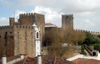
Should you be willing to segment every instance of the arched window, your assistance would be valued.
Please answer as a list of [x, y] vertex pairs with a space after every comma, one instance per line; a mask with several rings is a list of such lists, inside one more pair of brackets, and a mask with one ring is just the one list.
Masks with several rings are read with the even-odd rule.
[[38, 31], [37, 33], [37, 39], [38, 37]]

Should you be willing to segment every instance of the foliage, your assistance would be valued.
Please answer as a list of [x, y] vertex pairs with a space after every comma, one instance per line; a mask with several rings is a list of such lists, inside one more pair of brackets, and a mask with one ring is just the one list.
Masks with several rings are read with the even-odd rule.
[[100, 51], [100, 35], [96, 36], [93, 35], [87, 32], [86, 33], [87, 38], [85, 39], [84, 44], [91, 45], [93, 45], [95, 50], [96, 50]]
[[56, 42], [63, 43], [61, 44], [66, 43], [68, 43], [74, 45], [78, 42], [81, 41], [79, 42], [83, 42], [85, 40], [86, 36], [86, 34], [84, 32], [72, 30], [73, 29], [66, 29], [61, 31], [60, 32], [58, 28], [54, 28], [50, 30], [50, 31], [46, 36], [47, 40], [48, 40], [53, 43]]
[[49, 48], [49, 54], [51, 54], [55, 56], [62, 57], [64, 53], [65, 53], [68, 48], [69, 47], [60, 47], [56, 46], [56, 47], [53, 46]]
[[98, 37], [93, 35], [88, 32], [86, 32], [86, 34], [87, 38], [85, 39], [84, 44], [91, 45], [91, 44], [100, 43], [100, 38], [98, 38]]
[[100, 43], [95, 43], [97, 44], [92, 44], [94, 47], [94, 49], [100, 51]]
[[81, 48], [83, 51], [85, 49], [83, 45], [82, 44]]
[[[82, 41], [83, 42], [86, 37], [85, 35], [86, 35], [84, 32], [72, 30], [73, 29], [67, 29], [60, 31], [59, 28], [54, 28], [50, 30], [49, 33], [46, 34], [46, 40], [50, 42], [47, 43], [50, 43], [50, 47], [51, 46], [49, 50], [49, 54], [55, 55], [61, 57], [65, 54], [65, 53], [70, 51], [71, 52], [73, 53], [75, 51], [72, 51], [72, 50], [67, 47], [63, 47], [62, 44], [67, 43], [68, 44], [75, 45], [78, 41]], [[69, 49], [69, 51], [67, 50]], [[74, 48], [74, 50], [75, 50], [75, 49]]]
[[87, 53], [85, 52], [82, 54], [87, 55]]
[[100, 35], [96, 36], [100, 38]]

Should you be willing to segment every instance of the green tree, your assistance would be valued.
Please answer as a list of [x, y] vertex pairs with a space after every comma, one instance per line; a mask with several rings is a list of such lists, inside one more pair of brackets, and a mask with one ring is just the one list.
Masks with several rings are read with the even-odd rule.
[[86, 34], [87, 38], [85, 39], [84, 44], [90, 45], [93, 44], [100, 42], [100, 38], [91, 34], [88, 32], [86, 32]]
[[[46, 36], [47, 39], [48, 37], [47, 41], [48, 39], [51, 43], [50, 42], [51, 47], [49, 49], [49, 54], [51, 54], [61, 57], [67, 52], [70, 51], [71, 52], [75, 52], [72, 50], [68, 50], [68, 47], [63, 47], [62, 45], [65, 43], [69, 44], [74, 45], [79, 41], [85, 41], [83, 40], [87, 37], [85, 37], [85, 33], [80, 31], [80, 32], [70, 29], [66, 29], [61, 31], [61, 30], [58, 29], [60, 28], [54, 28], [50, 30], [50, 31]], [[80, 38], [81, 38], [81, 39], [80, 40]]]
[[96, 36], [100, 38], [100, 35]]

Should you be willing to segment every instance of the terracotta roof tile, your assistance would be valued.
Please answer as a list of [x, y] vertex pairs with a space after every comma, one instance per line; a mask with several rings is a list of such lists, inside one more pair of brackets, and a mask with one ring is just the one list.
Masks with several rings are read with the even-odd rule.
[[[21, 57], [19, 56], [22, 55], [26, 56], [26, 54], [22, 54], [18, 55], [9, 57], [7, 57], [7, 62], [14, 60]], [[2, 59], [0, 59], [0, 64], [2, 64]]]
[[55, 24], [49, 23], [45, 23], [45, 25], [53, 25]]
[[72, 61], [75, 62], [77, 64], [100, 64], [100, 60], [89, 59], [79, 58]]
[[[42, 64], [75, 64], [73, 62], [67, 61], [58, 57], [52, 56], [51, 56], [44, 55], [40, 57], [42, 57]], [[27, 64], [37, 64], [37, 57], [32, 58], [28, 57], [26, 57], [26, 58], [20, 61], [15, 63], [16, 64], [24, 64], [22, 63]]]
[[14, 24], [20, 24], [20, 22], [14, 22]]

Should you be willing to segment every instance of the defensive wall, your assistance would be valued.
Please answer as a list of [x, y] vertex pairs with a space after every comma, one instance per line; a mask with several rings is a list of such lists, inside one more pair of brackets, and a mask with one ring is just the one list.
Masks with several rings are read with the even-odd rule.
[[1, 26], [0, 29], [0, 56], [3, 56], [4, 54], [8, 56], [10, 56], [14, 55], [14, 51], [13, 53], [14, 49], [14, 27], [12, 26]]
[[73, 29], [73, 14], [68, 14], [70, 15], [62, 15], [62, 28], [64, 29], [69, 28]]
[[76, 31], [79, 31], [88, 32], [94, 35], [100, 35], [100, 32], [90, 31], [84, 30], [76, 29]]
[[35, 53], [35, 43], [34, 34], [35, 30], [34, 32], [34, 27], [32, 26], [27, 26], [19, 25], [15, 25], [13, 26], [4, 26], [0, 27], [0, 56], [3, 56], [4, 54], [8, 56], [8, 57], [11, 56], [17, 55], [20, 54], [27, 54], [29, 56], [34, 57], [35, 55], [34, 51]]
[[22, 54], [26, 54], [31, 57], [34, 57], [35, 56], [35, 52], [34, 54], [35, 50], [35, 42], [34, 35], [35, 37], [34, 33], [35, 35], [34, 31], [35, 33], [34, 28], [33, 26], [24, 26], [20, 25], [16, 26], [15, 24], [14, 29], [14, 37], [15, 45], [14, 43], [15, 47], [13, 48], [15, 48], [14, 52], [15, 54], [14, 55]]

